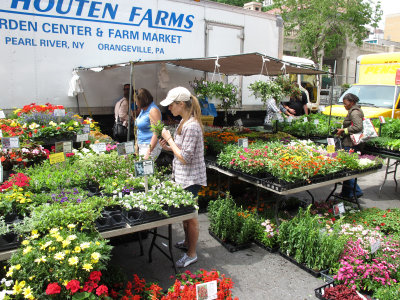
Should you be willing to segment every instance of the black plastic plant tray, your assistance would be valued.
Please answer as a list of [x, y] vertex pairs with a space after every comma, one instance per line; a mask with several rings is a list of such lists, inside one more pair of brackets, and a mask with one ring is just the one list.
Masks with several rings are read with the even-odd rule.
[[321, 274], [322, 279], [327, 283], [330, 283], [334, 281], [333, 275], [329, 274], [329, 270], [324, 270], [320, 272]]
[[0, 236], [0, 252], [18, 248], [21, 242], [19, 236], [17, 236], [19, 235], [12, 232], [4, 235]]
[[161, 220], [166, 218], [168, 217], [162, 214], [157, 211], [144, 211], [143, 216], [143, 222], [141, 223], [146, 223]]
[[325, 288], [332, 287], [336, 286], [336, 283], [332, 282], [330, 282], [322, 286], [315, 289], [315, 296], [319, 299], [323, 300], [327, 300], [324, 296], [324, 292]]
[[143, 216], [144, 212], [138, 209], [132, 209], [128, 211], [127, 210], [123, 210], [122, 213], [125, 218], [130, 226], [138, 225], [143, 223]]
[[116, 229], [125, 227], [128, 222], [128, 221], [123, 215], [121, 211], [121, 213], [115, 212], [108, 213], [104, 212], [102, 212], [102, 217], [98, 218], [95, 222], [97, 228], [99, 232], [101, 232]]
[[196, 210], [195, 209], [193, 206], [184, 206], [178, 207], [178, 208], [173, 206], [169, 206], [167, 211], [169, 216], [171, 217], [183, 215], [190, 213]]
[[302, 269], [306, 271], [310, 274], [315, 277], [320, 277], [321, 275], [321, 271], [316, 271], [311, 269], [305, 265], [296, 261], [295, 259], [285, 254], [281, 251], [279, 249], [279, 254], [286, 259], [298, 266]]
[[276, 246], [272, 248], [265, 245], [261, 242], [255, 239], [254, 242], [257, 245], [267, 251], [271, 253], [275, 253], [279, 250], [279, 246]]
[[225, 248], [230, 252], [235, 252], [246, 249], [250, 248], [252, 244], [251, 242], [249, 243], [238, 245], [233, 244], [225, 241], [223, 241], [217, 236], [209, 229], [209, 234], [216, 240]]

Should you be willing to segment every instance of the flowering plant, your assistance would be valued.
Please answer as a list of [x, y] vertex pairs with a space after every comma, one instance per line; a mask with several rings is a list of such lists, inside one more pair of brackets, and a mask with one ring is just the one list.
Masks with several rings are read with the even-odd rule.
[[188, 270], [183, 273], [176, 275], [176, 279], [174, 285], [169, 289], [167, 294], [161, 298], [161, 300], [178, 299], [196, 299], [196, 286], [199, 284], [216, 280], [217, 282], [217, 300], [230, 299], [238, 299], [237, 297], [233, 298], [231, 289], [232, 289], [234, 284], [231, 278], [227, 277], [215, 270], [209, 271], [203, 270], [205, 269], [201, 269], [193, 274]]
[[212, 96], [212, 90], [211, 85], [212, 87], [212, 83], [204, 79], [206, 78], [200, 78], [199, 80], [195, 78], [193, 81], [194, 82], [189, 82], [189, 83], [193, 89], [194, 93], [199, 100], [208, 97]]
[[101, 279], [102, 273], [99, 271], [92, 271], [89, 276], [88, 280], [84, 283], [81, 283], [80, 280], [74, 279], [70, 280], [66, 285], [64, 284], [59, 285], [59, 283], [55, 282], [48, 284], [46, 290], [46, 295], [50, 296], [53, 295], [72, 295], [72, 300], [77, 299], [108, 299], [108, 288], [105, 284], [98, 285]]
[[164, 128], [164, 123], [162, 121], [158, 120], [157, 123], [153, 124], [150, 125], [150, 127], [151, 131], [155, 133], [157, 137], [157, 138], [161, 138], [161, 133]]
[[13, 186], [13, 188], [3, 193], [0, 193], [0, 212], [3, 216], [12, 213], [17, 213], [23, 215], [29, 213], [32, 202], [32, 193], [24, 190], [23, 188], [17, 186]]
[[256, 240], [260, 242], [267, 247], [271, 248], [271, 249], [277, 246], [278, 242], [278, 236], [279, 232], [277, 226], [268, 219], [262, 222], [258, 222], [256, 226], [256, 231], [255, 236]]
[[24, 114], [29, 114], [37, 112], [38, 113], [53, 113], [55, 109], [64, 109], [64, 106], [60, 105], [53, 105], [49, 103], [47, 103], [44, 105], [39, 105], [35, 103], [30, 103], [32, 104], [26, 105], [21, 109], [17, 109], [12, 112], [17, 116], [20, 116]]
[[37, 146], [31, 145], [33, 146], [24, 147], [20, 149], [0, 149], [0, 161], [3, 166], [4, 170], [11, 170], [14, 165], [21, 167], [25, 167], [34, 164], [39, 163], [47, 158], [49, 151], [41, 146]]
[[371, 254], [369, 248], [365, 247], [360, 239], [356, 240], [349, 240], [339, 261], [340, 265], [334, 279], [353, 288], [356, 288], [360, 290], [375, 290], [386, 285], [390, 286], [396, 283], [398, 279], [398, 273], [400, 253], [400, 244], [396, 241], [386, 240], [381, 244], [381, 248], [375, 254]]
[[[40, 299], [45, 297], [46, 293], [42, 288], [47, 285], [47, 293], [56, 293], [61, 287], [55, 285], [60, 283], [66, 286], [71, 280], [77, 280], [85, 282], [89, 279], [93, 270], [100, 270], [105, 268], [105, 263], [110, 259], [111, 246], [97, 234], [90, 234], [78, 231], [75, 224], [69, 224], [67, 227], [53, 228], [48, 232], [41, 235], [37, 230], [33, 230], [30, 236], [22, 242], [22, 247], [17, 252], [13, 254], [9, 262], [10, 264], [6, 276], [15, 282], [13, 289], [16, 296], [21, 294], [26, 298], [31, 299], [35, 298]], [[49, 287], [47, 284], [54, 283]]]
[[1, 186], [0, 184], [0, 192], [3, 192], [9, 190], [15, 186], [23, 188], [29, 186], [29, 184], [30, 178], [24, 174], [22, 173], [19, 173], [15, 174], [11, 174], [9, 180], [4, 182]]

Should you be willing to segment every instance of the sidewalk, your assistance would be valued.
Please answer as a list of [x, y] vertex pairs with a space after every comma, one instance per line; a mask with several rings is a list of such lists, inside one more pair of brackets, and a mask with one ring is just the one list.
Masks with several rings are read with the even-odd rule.
[[[209, 221], [206, 214], [199, 214], [200, 232], [198, 247], [198, 262], [188, 267], [189, 271], [196, 271], [201, 268], [208, 270], [215, 269], [232, 278], [235, 284], [233, 292], [240, 299], [257, 300], [304, 299], [317, 299], [314, 295], [314, 289], [324, 284], [322, 279], [314, 277], [283, 258], [278, 254], [272, 254], [254, 244], [250, 249], [230, 253], [208, 234]], [[149, 281], [158, 281], [164, 289], [172, 285], [174, 280], [169, 277], [175, 274], [171, 264], [157, 249], [153, 250], [153, 262], [149, 264], [147, 252], [151, 241], [150, 236], [144, 242], [145, 256], [139, 256], [139, 245], [136, 241], [114, 247], [112, 262], [122, 267], [130, 276], [135, 273]], [[363, 208], [372, 207], [378, 207], [382, 209], [393, 208], [400, 208], [400, 186], [396, 192], [392, 173], [388, 178], [379, 197], [379, 187], [383, 181], [386, 168], [382, 168], [379, 172], [359, 179], [359, 184], [365, 195], [360, 199], [360, 203]], [[317, 201], [324, 199], [329, 195], [331, 188], [322, 188], [311, 191]], [[183, 239], [183, 229], [181, 224], [173, 225], [174, 242]], [[304, 199], [310, 198], [307, 193], [301, 193], [292, 195]], [[183, 252], [174, 248], [174, 257], [176, 261]], [[161, 228], [159, 232], [166, 233], [166, 228]], [[398, 181], [400, 181], [399, 174], [397, 174]]]

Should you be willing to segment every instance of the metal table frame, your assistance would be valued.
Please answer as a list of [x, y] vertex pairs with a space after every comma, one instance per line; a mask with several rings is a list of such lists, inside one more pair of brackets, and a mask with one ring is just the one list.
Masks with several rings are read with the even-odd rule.
[[[257, 210], [259, 203], [259, 195], [260, 189], [267, 190], [279, 195], [289, 195], [301, 192], [306, 192], [310, 195], [312, 204], [315, 200], [310, 190], [334, 184], [334, 188], [331, 192], [326, 200], [327, 201], [332, 197], [342, 198], [334, 195], [334, 193], [337, 187], [338, 183], [351, 179], [355, 179], [355, 183], [357, 183], [357, 178], [369, 175], [378, 172], [378, 170], [373, 170], [344, 177], [333, 179], [318, 183], [314, 183], [304, 186], [287, 190], [282, 191], [278, 191], [255, 182], [247, 178], [242, 177], [225, 170], [223, 170], [218, 167], [214, 165], [208, 165], [207, 167], [211, 169], [215, 170], [222, 174], [229, 176], [228, 178], [236, 178], [242, 181], [246, 182], [255, 186], [257, 191]], [[352, 201], [360, 208], [359, 202], [355, 192], [355, 186]], [[278, 208], [280, 203], [277, 203]]]
[[[141, 231], [148, 230], [153, 236], [149, 250], [149, 262], [152, 262], [152, 251], [154, 247], [155, 247], [170, 260], [173, 264], [174, 269], [176, 274], [177, 271], [172, 251], [172, 224], [180, 223], [180, 222], [194, 218], [198, 217], [198, 212], [196, 211], [191, 213], [169, 218], [159, 220], [152, 222], [131, 226], [128, 224], [123, 228], [102, 232], [99, 234], [104, 238], [110, 238], [124, 235]], [[169, 253], [163, 250], [160, 246], [156, 244], [157, 237], [159, 237], [168, 240], [168, 245]], [[0, 261], [9, 259], [12, 255], [18, 249], [8, 250], [9, 251], [0, 252]], [[166, 236], [162, 235], [157, 232], [158, 227], [166, 226], [168, 224], [168, 235]], [[143, 251], [141, 247], [141, 252]]]

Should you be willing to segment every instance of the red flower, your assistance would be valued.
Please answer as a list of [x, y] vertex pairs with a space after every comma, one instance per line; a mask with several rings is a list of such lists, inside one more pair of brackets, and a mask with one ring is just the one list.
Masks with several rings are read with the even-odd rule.
[[86, 282], [83, 288], [83, 291], [90, 293], [99, 286], [98, 285], [98, 284], [92, 281], [87, 281], [89, 282]]
[[385, 226], [385, 223], [382, 223], [379, 225], [384, 226]]
[[114, 299], [116, 299], [118, 296], [118, 294], [113, 288], [110, 293], [110, 296]]
[[47, 295], [58, 294], [61, 292], [61, 287], [57, 284], [59, 283], [51, 283], [47, 285], [46, 293]]
[[71, 294], [73, 294], [77, 292], [80, 288], [80, 282], [77, 280], [72, 280], [66, 285], [66, 289], [71, 291]]
[[102, 274], [100, 271], [93, 271], [90, 273], [89, 280], [96, 282], [100, 281]]
[[331, 218], [332, 222], [335, 222], [337, 220], [333, 217]]
[[382, 216], [382, 217], [386, 217], [386, 214]]
[[97, 296], [101, 296], [103, 295], [108, 296], [108, 290], [107, 286], [103, 285], [101, 285], [97, 288], [96, 293]]

